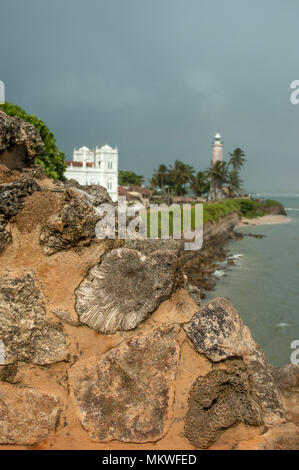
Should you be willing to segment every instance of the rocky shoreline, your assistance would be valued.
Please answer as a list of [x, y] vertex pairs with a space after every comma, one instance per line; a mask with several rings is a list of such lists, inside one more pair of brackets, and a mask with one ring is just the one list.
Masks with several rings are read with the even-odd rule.
[[212, 290], [216, 283], [216, 278], [213, 274], [219, 267], [219, 263], [229, 266], [234, 263], [230, 257], [230, 253], [226, 248], [227, 244], [232, 240], [238, 240], [244, 237], [241, 233], [235, 232], [235, 228], [238, 224], [240, 219], [238, 213], [232, 213], [220, 219], [218, 222], [207, 222], [204, 227], [204, 232], [203, 247], [198, 251], [189, 251], [179, 250], [179, 257], [184, 273], [187, 276], [189, 288], [194, 293], [197, 287], [200, 291], [200, 298], [205, 298], [205, 291]]
[[186, 279], [186, 286], [195, 301], [199, 301], [206, 297], [206, 291], [210, 291], [214, 289], [217, 281], [215, 274], [219, 269], [224, 270], [234, 264], [234, 258], [231, 252], [227, 248], [228, 243], [233, 240], [236, 241], [242, 240], [244, 236], [250, 236], [256, 238], [263, 238], [264, 234], [242, 233], [237, 230], [240, 227], [268, 224], [285, 223], [290, 222], [282, 205], [279, 205], [268, 208], [269, 214], [256, 218], [250, 219], [243, 217], [241, 219], [238, 213], [234, 212], [223, 217], [218, 222], [207, 222], [204, 226], [204, 230], [203, 247], [198, 251], [187, 251], [180, 249], [178, 254]]

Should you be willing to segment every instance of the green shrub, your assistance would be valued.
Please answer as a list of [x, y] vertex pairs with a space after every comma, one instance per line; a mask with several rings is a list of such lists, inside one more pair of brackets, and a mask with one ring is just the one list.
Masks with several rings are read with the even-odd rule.
[[27, 114], [22, 108], [16, 105], [6, 102], [5, 104], [1, 104], [0, 106], [6, 114], [20, 118], [36, 127], [45, 145], [45, 146], [41, 154], [35, 159], [35, 163], [42, 165], [45, 169], [47, 176], [54, 179], [64, 179], [63, 175], [66, 167], [65, 160], [65, 154], [57, 149], [56, 140], [53, 133], [49, 130], [43, 121], [35, 116]]

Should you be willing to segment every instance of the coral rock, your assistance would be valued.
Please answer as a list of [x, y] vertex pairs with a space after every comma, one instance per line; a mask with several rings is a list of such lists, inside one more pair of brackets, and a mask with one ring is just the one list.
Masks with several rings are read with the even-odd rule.
[[170, 297], [173, 293], [183, 282], [182, 274], [176, 257], [171, 251], [155, 251], [146, 256], [139, 251], [125, 248], [113, 250], [105, 255], [100, 263], [91, 269], [76, 291], [76, 309], [80, 321], [101, 332], [112, 334], [119, 330], [129, 330], [136, 327], [140, 322], [144, 320], [165, 300]]
[[238, 313], [227, 299], [223, 298], [217, 298], [205, 306], [187, 323], [184, 326], [185, 331], [199, 353], [205, 354], [211, 361], [216, 362], [221, 361], [229, 357], [240, 356], [254, 352], [257, 346], [252, 337], [249, 329], [242, 321]]
[[100, 218], [95, 209], [93, 202], [91, 201], [92, 197], [80, 190], [71, 188], [64, 191], [65, 202], [62, 209], [50, 217], [46, 225], [42, 228], [40, 238], [40, 243], [46, 255], [50, 255], [57, 252], [68, 249], [77, 245], [89, 245], [95, 237], [95, 227]]
[[217, 438], [222, 431], [238, 422], [242, 422], [251, 425], [260, 425], [262, 422], [258, 408], [249, 393], [249, 388], [246, 374], [240, 372], [236, 373], [223, 370], [210, 371], [205, 377], [198, 377], [192, 387], [189, 398], [189, 406], [186, 417], [185, 426], [185, 434], [194, 446], [202, 448], [209, 447]]

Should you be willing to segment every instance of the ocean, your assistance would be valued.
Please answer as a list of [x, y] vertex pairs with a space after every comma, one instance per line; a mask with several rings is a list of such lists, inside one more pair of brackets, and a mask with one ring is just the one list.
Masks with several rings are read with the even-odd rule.
[[257, 196], [278, 200], [285, 206], [290, 222], [283, 224], [244, 227], [237, 230], [245, 234], [249, 232], [256, 234], [263, 234], [267, 236], [261, 239], [245, 236], [241, 241], [234, 241], [229, 244], [228, 248], [234, 257], [235, 264], [228, 269], [222, 270], [220, 265], [216, 273], [218, 279], [215, 290], [209, 292], [204, 303], [218, 296], [228, 297], [239, 313], [245, 324], [249, 327], [256, 342], [260, 344], [266, 355], [269, 362], [274, 366], [280, 366], [290, 362], [290, 356], [293, 351], [290, 344], [295, 340], [299, 340], [299, 195], [261, 195]]

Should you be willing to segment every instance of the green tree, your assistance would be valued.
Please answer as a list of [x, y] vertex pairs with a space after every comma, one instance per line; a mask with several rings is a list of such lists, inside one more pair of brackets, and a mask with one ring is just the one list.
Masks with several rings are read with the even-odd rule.
[[165, 190], [165, 185], [166, 187], [169, 183], [170, 175], [169, 176], [169, 171], [166, 165], [162, 164], [160, 164], [158, 168], [159, 169], [155, 169], [151, 180], [151, 184], [153, 187], [157, 187], [163, 190]]
[[234, 169], [229, 173], [227, 182], [230, 193], [230, 194], [237, 193], [239, 192], [242, 186], [243, 181], [240, 178], [238, 170]]
[[239, 148], [235, 148], [235, 150], [231, 153], [229, 153], [230, 159], [229, 158], [229, 163], [233, 168], [235, 170], [239, 170], [244, 164], [246, 160], [244, 151], [243, 150]]
[[183, 163], [182, 161], [176, 160], [174, 166], [170, 166], [170, 185], [176, 195], [180, 196], [185, 194], [186, 190], [185, 186], [189, 183], [193, 181], [194, 174], [194, 170], [192, 166]]
[[222, 196], [222, 188], [223, 184], [227, 183], [228, 177], [228, 166], [226, 162], [222, 161], [216, 161], [213, 165], [213, 162], [210, 167], [207, 171], [207, 175], [210, 181], [210, 197], [213, 199], [217, 199]]
[[192, 182], [191, 187], [194, 193], [198, 196], [202, 196], [210, 192], [210, 184], [207, 173], [203, 171], [199, 171], [194, 178]]
[[64, 179], [63, 175], [66, 167], [65, 160], [65, 154], [58, 149], [54, 135], [47, 127], [43, 121], [35, 116], [27, 114], [22, 108], [11, 103], [6, 102], [5, 104], [1, 104], [0, 106], [7, 115], [18, 117], [29, 123], [34, 125], [37, 129], [45, 145], [41, 154], [35, 159], [35, 163], [42, 165], [45, 169], [47, 176], [54, 179]]
[[138, 175], [134, 172], [132, 171], [120, 170], [118, 176], [118, 184], [122, 186], [126, 186], [133, 185], [141, 186], [144, 181], [144, 176], [140, 175]]
[[208, 169], [206, 173], [208, 177], [209, 178], [215, 182], [218, 186], [221, 186], [227, 182], [228, 178], [228, 166], [226, 162], [222, 161], [216, 161], [213, 165], [212, 163], [209, 169]]

